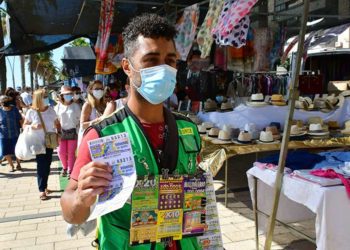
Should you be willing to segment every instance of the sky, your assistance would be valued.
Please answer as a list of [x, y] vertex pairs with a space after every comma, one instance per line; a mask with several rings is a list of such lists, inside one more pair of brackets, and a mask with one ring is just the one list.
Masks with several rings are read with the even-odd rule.
[[[22, 85], [21, 81], [21, 76], [20, 61], [19, 56], [8, 56], [7, 58], [6, 56], [7, 76], [7, 86], [9, 87], [13, 87], [12, 72], [12, 65], [14, 66], [13, 69], [14, 76], [15, 80], [15, 87], [20, 86]], [[53, 60], [58, 68], [61, 68], [62, 64], [61, 58], [63, 57], [63, 51], [65, 46], [67, 46], [68, 45], [64, 45], [54, 50], [53, 51]], [[28, 70], [27, 61], [25, 66], [26, 70], [26, 85], [30, 87], [30, 74]], [[4, 1], [0, 5], [1, 8], [7, 9]], [[5, 45], [6, 45], [10, 42], [8, 37], [5, 37]], [[42, 85], [42, 79], [39, 78], [39, 85]]]
[[[15, 81], [15, 86], [21, 86], [22, 83], [21, 76], [20, 61], [19, 56], [8, 56], [7, 58], [6, 56], [7, 74], [7, 86], [9, 87], [13, 87], [12, 73], [12, 69], [11, 66], [14, 65], [13, 70]], [[64, 45], [54, 50], [53, 51], [53, 60], [58, 68], [61, 68], [62, 64], [61, 58], [63, 57], [63, 53], [64, 47], [69, 45]], [[28, 63], [26, 60], [26, 66], [25, 64], [26, 72], [26, 86], [30, 86], [30, 74], [28, 70]], [[42, 85], [42, 79], [39, 78], [39, 85]]]

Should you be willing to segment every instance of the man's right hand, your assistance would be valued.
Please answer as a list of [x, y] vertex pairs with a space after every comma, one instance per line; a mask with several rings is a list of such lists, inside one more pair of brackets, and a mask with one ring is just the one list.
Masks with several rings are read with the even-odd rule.
[[112, 167], [105, 163], [99, 162], [91, 162], [81, 168], [80, 173], [78, 179], [77, 195], [78, 203], [85, 207], [90, 207], [95, 203], [97, 195], [99, 195], [103, 193], [109, 185], [112, 179]]

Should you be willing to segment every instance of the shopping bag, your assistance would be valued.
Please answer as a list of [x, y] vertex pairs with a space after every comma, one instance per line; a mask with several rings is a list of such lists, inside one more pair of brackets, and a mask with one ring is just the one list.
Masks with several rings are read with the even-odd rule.
[[38, 139], [42, 137], [39, 130], [34, 130], [29, 127], [25, 127], [23, 131], [20, 135], [17, 141], [15, 149], [15, 154], [18, 159], [25, 160], [30, 160], [35, 158], [37, 154], [45, 154], [46, 152], [46, 148], [45, 148], [43, 140]]

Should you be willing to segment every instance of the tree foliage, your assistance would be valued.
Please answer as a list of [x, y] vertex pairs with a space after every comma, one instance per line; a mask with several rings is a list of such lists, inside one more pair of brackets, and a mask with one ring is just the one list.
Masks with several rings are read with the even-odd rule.
[[88, 43], [87, 39], [83, 38], [78, 38], [74, 40], [69, 44], [69, 45], [73, 47], [85, 47], [90, 46], [89, 41]]

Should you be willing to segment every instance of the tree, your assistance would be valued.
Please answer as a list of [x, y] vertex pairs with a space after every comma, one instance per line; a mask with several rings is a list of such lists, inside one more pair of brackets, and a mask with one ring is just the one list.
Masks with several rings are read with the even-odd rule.
[[74, 40], [73, 40], [69, 45], [73, 47], [85, 47], [90, 46], [89, 42], [84, 38], [78, 38]]
[[26, 57], [25, 55], [21, 55], [20, 58], [21, 75], [21, 85], [22, 89], [24, 89], [26, 85], [25, 69], [25, 65]]
[[[0, 81], [1, 81], [0, 85], [1, 89], [1, 93], [4, 93], [7, 86], [6, 67], [6, 63], [5, 56], [2, 55], [0, 58]], [[5, 17], [5, 14], [1, 12], [1, 21], [2, 25], [0, 25], [0, 48], [4, 47], [4, 37], [6, 33], [7, 35], [6, 29], [6, 25], [4, 25], [3, 21]]]
[[50, 67], [54, 66], [54, 63], [52, 59], [53, 55], [52, 51], [49, 51], [45, 52], [39, 53], [32, 55], [32, 63], [29, 64], [29, 70], [33, 72], [34, 73], [35, 85], [38, 85], [38, 82], [40, 76], [43, 80], [45, 85], [46, 79], [46, 74]]

